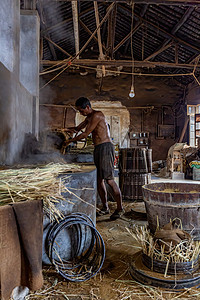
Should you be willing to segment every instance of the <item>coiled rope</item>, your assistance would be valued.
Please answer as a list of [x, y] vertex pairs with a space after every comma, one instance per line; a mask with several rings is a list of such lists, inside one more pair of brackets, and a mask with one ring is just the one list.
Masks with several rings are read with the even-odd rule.
[[[70, 281], [78, 282], [85, 281], [95, 276], [102, 267], [105, 257], [105, 247], [104, 242], [100, 234], [96, 228], [93, 222], [87, 215], [80, 213], [72, 213], [59, 222], [54, 224], [47, 235], [46, 242], [46, 247], [48, 251], [49, 257], [52, 263], [55, 267], [58, 273], [66, 279]], [[62, 249], [63, 247], [63, 237], [67, 237], [69, 242], [66, 245], [66, 252], [61, 250], [59, 243], [62, 239]]]

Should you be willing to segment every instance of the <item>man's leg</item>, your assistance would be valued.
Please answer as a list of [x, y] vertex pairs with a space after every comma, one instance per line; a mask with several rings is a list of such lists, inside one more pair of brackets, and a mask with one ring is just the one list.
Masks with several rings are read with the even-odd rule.
[[109, 179], [111, 180], [107, 180], [107, 184], [111, 187], [113, 191], [113, 195], [115, 200], [117, 203], [117, 209], [118, 211], [122, 211], [123, 210], [122, 203], [122, 197], [121, 192], [117, 184], [114, 180], [115, 179]]
[[102, 202], [103, 206], [104, 209], [108, 210], [107, 195], [107, 191], [105, 186], [104, 179], [97, 177], [97, 189]]

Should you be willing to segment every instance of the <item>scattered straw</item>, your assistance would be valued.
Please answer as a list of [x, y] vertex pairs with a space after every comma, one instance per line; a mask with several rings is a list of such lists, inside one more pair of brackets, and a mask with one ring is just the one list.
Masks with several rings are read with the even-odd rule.
[[45, 211], [50, 214], [51, 218], [62, 218], [62, 214], [60, 212], [55, 206], [60, 200], [69, 201], [65, 199], [62, 193], [68, 191], [68, 190], [64, 182], [70, 176], [67, 174], [62, 176], [62, 178], [58, 178], [59, 174], [64, 173], [72, 169], [79, 169], [79, 167], [71, 165], [63, 164], [55, 164], [51, 163], [40, 167], [31, 168], [27, 168], [11, 169], [0, 170], [0, 206], [1, 206], [15, 202], [30, 200], [43, 200], [44, 206]]

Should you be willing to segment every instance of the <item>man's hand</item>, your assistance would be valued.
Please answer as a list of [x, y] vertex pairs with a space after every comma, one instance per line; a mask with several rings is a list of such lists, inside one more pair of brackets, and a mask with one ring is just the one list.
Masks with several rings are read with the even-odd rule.
[[64, 155], [66, 153], [66, 149], [68, 146], [72, 141], [71, 140], [68, 140], [64, 141], [64, 142], [61, 149], [61, 153]]
[[70, 140], [66, 140], [64, 143], [65, 148], [73, 141]]

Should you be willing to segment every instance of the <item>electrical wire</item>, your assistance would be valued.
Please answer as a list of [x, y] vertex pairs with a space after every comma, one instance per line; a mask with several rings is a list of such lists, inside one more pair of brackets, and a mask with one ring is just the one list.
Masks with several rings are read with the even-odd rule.
[[134, 14], [134, 2], [132, 2], [132, 12], [131, 27], [131, 49], [132, 65], [131, 84], [131, 89], [132, 87], [134, 91], [134, 73], [133, 75], [134, 71], [134, 63], [133, 48], [133, 32], [132, 34], [133, 30]]
[[[121, 74], [130, 75], [134, 74], [132, 75], [143, 76], [151, 76], [164, 77], [168, 77], [185, 76], [193, 76], [193, 73], [174, 74], [163, 74], [149, 73], [145, 73], [127, 72], [119, 71], [109, 70], [105, 70], [111, 73], [114, 73], [118, 75]], [[81, 67], [85, 68], [86, 69], [96, 70], [98, 69], [94, 67], [90, 67], [85, 65], [81, 65], [82, 66]], [[72, 64], [72, 66], [80, 67], [81, 66], [76, 64]]]
[[[52, 263], [55, 267], [58, 273], [66, 279], [70, 281], [78, 282], [85, 281], [95, 276], [102, 266], [105, 258], [105, 246], [102, 237], [95, 227], [94, 223], [87, 215], [80, 213], [72, 213], [59, 222], [54, 223], [47, 235], [46, 242], [46, 249]], [[60, 248], [59, 242], [61, 239], [63, 244], [63, 237], [68, 238], [68, 242], [66, 245], [66, 251]], [[61, 257], [64, 255], [68, 257]]]

